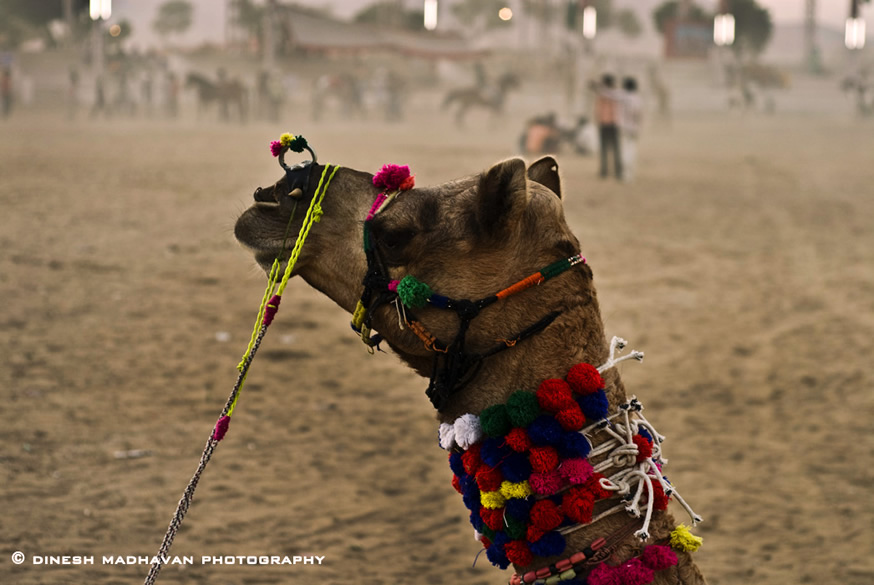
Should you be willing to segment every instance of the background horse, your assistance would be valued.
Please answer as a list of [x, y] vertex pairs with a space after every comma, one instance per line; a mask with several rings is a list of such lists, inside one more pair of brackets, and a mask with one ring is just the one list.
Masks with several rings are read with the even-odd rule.
[[248, 92], [244, 84], [237, 79], [219, 79], [216, 83], [196, 72], [190, 72], [186, 79], [186, 88], [195, 89], [198, 97], [198, 105], [197, 110], [199, 119], [204, 109], [210, 107], [212, 103], [218, 103], [219, 119], [223, 121], [229, 121], [232, 106], [240, 122], [245, 122], [247, 113]]
[[503, 113], [504, 106], [507, 94], [512, 90], [518, 88], [520, 84], [518, 77], [513, 73], [508, 72], [502, 75], [492, 84], [481, 84], [470, 87], [457, 89], [449, 91], [445, 97], [442, 106], [444, 110], [457, 104], [455, 119], [457, 125], [462, 126], [468, 110], [475, 107], [481, 107], [491, 111], [493, 117]]

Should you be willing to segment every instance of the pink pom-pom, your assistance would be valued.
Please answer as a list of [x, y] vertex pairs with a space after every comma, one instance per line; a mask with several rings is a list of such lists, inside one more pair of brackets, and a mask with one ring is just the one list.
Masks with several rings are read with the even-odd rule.
[[564, 460], [559, 469], [560, 475], [566, 479], [569, 483], [579, 485], [585, 483], [593, 473], [593, 467], [586, 459], [578, 458]]
[[400, 189], [402, 185], [411, 176], [409, 166], [405, 165], [401, 166], [400, 165], [386, 164], [382, 168], [373, 178], [373, 185], [383, 191], [394, 191]]
[[274, 157], [278, 157], [281, 153], [283, 147], [279, 141], [272, 141], [270, 144], [270, 148], [271, 152]]
[[212, 438], [216, 441], [221, 441], [225, 435], [228, 430], [230, 422], [230, 416], [225, 415], [219, 418], [215, 426], [214, 431]]
[[400, 282], [399, 280], [391, 280], [388, 285], [388, 289], [393, 292], [397, 292], [397, 288]]
[[651, 545], [646, 547], [640, 557], [641, 562], [646, 566], [655, 571], [661, 571], [677, 564], [678, 560], [675, 552], [669, 546], [655, 545]]
[[653, 570], [643, 564], [639, 558], [633, 558], [626, 563], [620, 566], [617, 570], [620, 582], [624, 585], [647, 585], [652, 582], [654, 578], [654, 574]]
[[529, 478], [529, 484], [533, 491], [538, 494], [547, 496], [556, 493], [562, 486], [562, 480], [557, 470], [546, 473], [533, 473]]
[[610, 566], [605, 563], [601, 563], [594, 568], [586, 578], [587, 585], [622, 585], [617, 568]]

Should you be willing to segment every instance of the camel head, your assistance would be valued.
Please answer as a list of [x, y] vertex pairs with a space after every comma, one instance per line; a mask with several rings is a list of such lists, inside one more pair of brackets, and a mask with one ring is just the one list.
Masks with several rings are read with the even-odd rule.
[[[410, 274], [437, 293], [455, 299], [475, 300], [492, 295], [556, 261], [580, 253], [579, 243], [564, 221], [557, 162], [548, 156], [528, 166], [519, 158], [499, 162], [483, 173], [432, 186], [418, 186], [397, 196], [367, 224], [385, 277], [399, 280]], [[379, 192], [370, 174], [341, 167], [335, 174], [322, 201], [323, 216], [312, 229], [293, 272], [352, 314], [361, 295], [368, 266], [363, 245], [363, 222]], [[239, 217], [234, 231], [238, 240], [253, 252], [257, 263], [267, 271], [277, 255], [287, 258], [325, 167], [314, 164], [284, 176], [272, 186], [255, 191], [255, 203]], [[594, 298], [588, 266], [582, 266], [558, 285], [537, 287], [501, 301], [501, 307], [484, 307], [470, 327], [465, 343], [474, 351], [484, 351], [502, 339], [509, 339], [571, 299]], [[425, 377], [431, 373], [433, 353], [408, 327], [402, 327], [401, 306], [386, 303], [372, 314], [373, 327], [404, 360]], [[437, 339], [452, 341], [459, 329], [459, 317], [454, 311], [428, 306], [415, 310], [417, 317]]]

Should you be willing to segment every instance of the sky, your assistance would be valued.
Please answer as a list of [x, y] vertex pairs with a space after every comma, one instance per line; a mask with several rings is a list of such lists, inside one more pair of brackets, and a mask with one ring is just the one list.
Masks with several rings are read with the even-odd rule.
[[[146, 46], [157, 44], [158, 38], [150, 27], [158, 8], [165, 0], [113, 0], [113, 22], [125, 17], [134, 24], [134, 36], [132, 40], [135, 44]], [[195, 24], [185, 38], [186, 43], [192, 42], [201, 43], [213, 38], [218, 44], [224, 40], [224, 19], [226, 0], [190, 0], [195, 7]], [[805, 0], [758, 0], [759, 4], [768, 9], [776, 23], [799, 23], [804, 21]], [[817, 16], [821, 24], [842, 31], [849, 8], [849, 0], [817, 0]], [[297, 3], [320, 7], [330, 6], [334, 14], [340, 17], [349, 17], [374, 0], [296, 0]], [[648, 20], [653, 6], [660, 4], [662, 0], [613, 0], [616, 7], [637, 7], [643, 11]], [[862, 13], [868, 23], [868, 31], [874, 31], [874, 3], [862, 7]], [[712, 9], [716, 6], [718, 0], [696, 0], [700, 5]], [[410, 7], [416, 5], [418, 0], [405, 0]], [[512, 5], [519, 0], [508, 0], [508, 5]]]

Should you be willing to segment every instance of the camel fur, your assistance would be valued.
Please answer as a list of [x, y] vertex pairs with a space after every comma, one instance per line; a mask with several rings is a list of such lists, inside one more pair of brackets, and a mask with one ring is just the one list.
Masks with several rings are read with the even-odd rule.
[[[393, 280], [411, 274], [441, 294], [456, 298], [476, 299], [495, 293], [554, 261], [580, 252], [580, 243], [566, 223], [562, 205], [563, 192], [556, 160], [548, 156], [528, 166], [520, 158], [500, 162], [482, 173], [430, 187], [417, 187], [401, 195], [372, 221], [372, 233]], [[496, 339], [508, 338], [550, 312], [561, 311], [560, 316], [542, 332], [484, 361], [475, 379], [452, 397], [437, 414], [439, 422], [451, 422], [464, 413], [480, 413], [485, 407], [504, 402], [516, 389], [535, 389], [543, 379], [564, 377], [571, 365], [582, 362], [598, 365], [605, 361], [609, 353], [591, 268], [585, 263], [553, 280], [505, 299], [483, 310], [468, 332], [467, 343], [473, 352], [493, 347]], [[362, 222], [377, 195], [370, 173], [340, 168], [323, 201], [324, 216], [310, 234], [294, 272], [351, 314], [361, 293], [366, 261], [362, 246]], [[242, 214], [235, 227], [236, 239], [253, 251], [257, 262], [267, 271], [277, 254], [286, 254], [293, 241], [280, 250], [289, 217], [289, 188], [284, 177], [271, 187], [256, 191], [257, 202]], [[401, 329], [393, 306], [385, 306], [374, 312], [373, 325], [403, 361], [425, 378], [431, 374], [432, 355], [409, 329]], [[678, 553], [679, 565], [656, 573], [655, 584], [699, 585], [706, 582], [688, 553]], [[608, 535], [629, 520], [618, 514], [577, 531], [568, 538], [568, 553], [580, 550], [599, 537]], [[455, 313], [426, 307], [416, 315], [440, 339], [452, 340], [458, 327]], [[611, 411], [627, 397], [620, 375], [612, 369], [603, 374]], [[650, 532], [655, 540], [665, 538], [677, 524], [668, 512], [655, 512]], [[615, 556], [623, 561], [643, 547], [632, 537], [620, 546]], [[308, 204], [323, 167], [312, 165], [309, 190], [299, 205]], [[519, 573], [554, 563], [558, 558], [537, 558], [531, 567], [515, 567]]]

